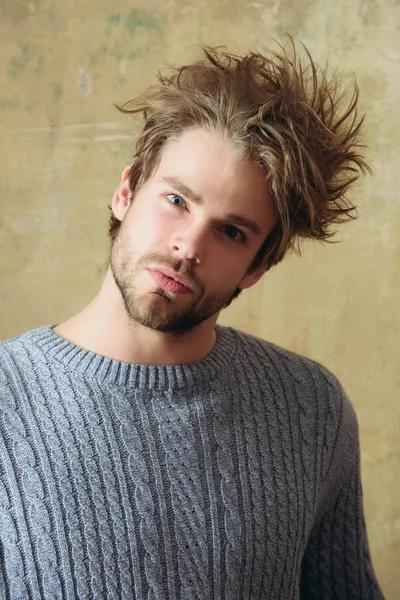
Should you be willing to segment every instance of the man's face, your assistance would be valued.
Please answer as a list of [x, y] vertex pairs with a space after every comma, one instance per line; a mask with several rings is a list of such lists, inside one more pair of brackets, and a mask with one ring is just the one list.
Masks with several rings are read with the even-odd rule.
[[[278, 216], [263, 171], [252, 162], [243, 159], [231, 144], [203, 129], [191, 129], [175, 140], [171, 140], [164, 149], [158, 168], [135, 196], [125, 215], [111, 252], [111, 267], [114, 278], [123, 298], [128, 315], [132, 320], [152, 329], [168, 333], [180, 333], [189, 330], [209, 318], [216, 319], [221, 309], [229, 303], [236, 289], [249, 287], [257, 281], [262, 272], [248, 275], [249, 268], [259, 249], [276, 222]], [[114, 199], [113, 208], [118, 217], [128, 181], [122, 183]]]

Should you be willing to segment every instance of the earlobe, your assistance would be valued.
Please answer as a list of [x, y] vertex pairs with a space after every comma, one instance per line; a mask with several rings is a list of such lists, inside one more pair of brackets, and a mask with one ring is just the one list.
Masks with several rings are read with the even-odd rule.
[[111, 207], [114, 215], [118, 220], [122, 221], [129, 207], [131, 195], [131, 191], [129, 185], [129, 176], [130, 170], [132, 165], [127, 165], [124, 169], [121, 176], [121, 180], [119, 186], [115, 191], [113, 195], [112, 203]]

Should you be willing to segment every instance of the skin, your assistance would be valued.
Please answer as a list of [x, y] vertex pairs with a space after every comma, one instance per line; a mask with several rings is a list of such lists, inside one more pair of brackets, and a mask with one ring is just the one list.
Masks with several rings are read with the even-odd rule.
[[[177, 139], [170, 140], [164, 149], [158, 167], [148, 181], [133, 195], [129, 187], [129, 166], [125, 168], [112, 200], [112, 212], [122, 223], [111, 252], [110, 267], [98, 295], [84, 310], [53, 330], [59, 335], [84, 348], [105, 356], [124, 361], [145, 364], [185, 364], [202, 359], [210, 352], [216, 341], [215, 325], [220, 312], [230, 301], [235, 288], [251, 288], [265, 272], [262, 267], [249, 274], [249, 268], [263, 242], [276, 223], [277, 213], [264, 171], [250, 160], [243, 159], [231, 143], [203, 129], [189, 129]], [[170, 268], [177, 277], [184, 277], [186, 285], [179, 293], [168, 291], [157, 277], [157, 268]]]

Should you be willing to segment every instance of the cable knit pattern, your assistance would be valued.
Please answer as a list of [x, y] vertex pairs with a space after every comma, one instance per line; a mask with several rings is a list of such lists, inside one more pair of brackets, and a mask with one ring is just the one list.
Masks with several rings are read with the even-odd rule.
[[357, 419], [337, 379], [320, 364], [230, 328], [217, 327], [217, 345], [204, 360], [189, 365], [136, 365], [113, 360], [88, 352], [57, 336], [50, 327], [42, 327], [0, 345], [0, 600], [133, 600], [379, 600], [383, 598], [371, 564], [363, 515]]

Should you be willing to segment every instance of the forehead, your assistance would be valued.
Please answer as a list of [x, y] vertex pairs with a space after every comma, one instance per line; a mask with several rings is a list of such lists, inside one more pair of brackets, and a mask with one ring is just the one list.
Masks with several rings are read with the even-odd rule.
[[[200, 169], [204, 172], [213, 171], [217, 169], [222, 177], [228, 172], [232, 176], [232, 172], [245, 165], [252, 165], [251, 161], [246, 161], [234, 144], [221, 136], [219, 136], [204, 128], [190, 128], [177, 137], [171, 138], [166, 144], [163, 150], [159, 167], [164, 168], [173, 168], [179, 165], [183, 169], [190, 171]], [[254, 165], [256, 172], [258, 168]]]
[[217, 211], [229, 212], [234, 211], [239, 211], [254, 219], [265, 221], [275, 215], [275, 204], [272, 197], [265, 172], [251, 160], [244, 158], [231, 142], [204, 129], [189, 129], [178, 138], [170, 140], [164, 148], [159, 165], [152, 178], [154, 182], [161, 184], [165, 178], [173, 178], [178, 179]]

